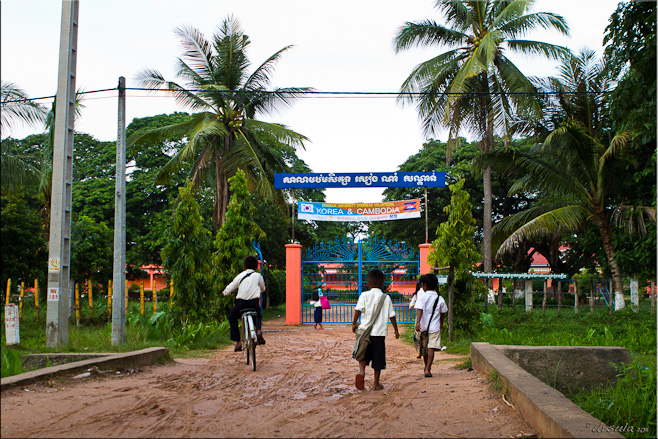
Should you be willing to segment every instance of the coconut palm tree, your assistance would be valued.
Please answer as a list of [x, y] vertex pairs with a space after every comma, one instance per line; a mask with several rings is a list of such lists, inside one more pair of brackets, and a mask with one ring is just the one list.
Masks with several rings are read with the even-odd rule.
[[[46, 115], [45, 109], [41, 105], [30, 100], [25, 92], [12, 83], [2, 81], [0, 87], [0, 101], [1, 105], [0, 118], [1, 123], [0, 127], [1, 131], [0, 137], [8, 138], [12, 128], [18, 124], [23, 124], [35, 126], [43, 122]], [[38, 183], [41, 177], [40, 169], [31, 162], [32, 157], [28, 157], [12, 148], [11, 142], [3, 141], [1, 148], [1, 185], [3, 193], [13, 192], [28, 185]]]
[[[615, 256], [612, 238], [612, 222], [628, 207], [615, 204], [611, 199], [611, 189], [620, 183], [629, 160], [624, 150], [630, 139], [626, 133], [614, 136], [608, 145], [590, 134], [590, 130], [580, 122], [568, 120], [550, 134], [544, 143], [528, 153], [516, 151], [494, 151], [482, 159], [494, 169], [505, 175], [514, 175], [521, 171], [525, 174], [513, 185], [512, 192], [528, 192], [537, 191], [546, 195], [550, 202], [538, 205], [519, 213], [513, 218], [501, 224], [513, 231], [500, 247], [499, 253], [509, 251], [521, 241], [549, 238], [557, 233], [579, 232], [588, 221], [593, 221], [599, 231], [613, 280], [613, 290], [617, 298], [623, 293], [621, 275]], [[655, 209], [648, 207], [635, 207], [636, 211], [646, 215], [655, 222]]]
[[246, 172], [251, 187], [270, 197], [274, 194], [272, 185], [274, 170], [285, 170], [287, 166], [277, 149], [281, 147], [302, 147], [307, 138], [279, 124], [256, 120], [257, 116], [268, 114], [282, 105], [289, 105], [299, 94], [311, 90], [307, 88], [279, 88], [269, 91], [271, 73], [282, 54], [292, 46], [287, 46], [273, 54], [252, 72], [248, 73], [250, 63], [246, 53], [251, 41], [232, 16], [223, 21], [210, 42], [194, 27], [182, 27], [174, 30], [180, 38], [184, 54], [178, 58], [178, 77], [186, 82], [181, 84], [165, 80], [157, 70], [145, 70], [137, 77], [145, 87], [152, 89], [166, 89], [175, 97], [178, 103], [197, 112], [186, 122], [138, 132], [129, 138], [129, 144], [168, 138], [172, 133], [183, 134], [189, 139], [187, 145], [180, 149], [162, 169], [155, 182], [166, 185], [175, 170], [187, 163], [192, 163], [191, 180], [198, 188], [203, 183], [215, 189], [214, 219], [215, 231], [223, 224], [229, 199], [228, 179], [240, 168]]
[[613, 290], [619, 303], [623, 308], [623, 294], [621, 274], [615, 255], [612, 238], [612, 225], [625, 223], [631, 232], [646, 233], [645, 216], [655, 223], [656, 213], [653, 207], [625, 205], [613, 199], [612, 189], [620, 186], [628, 165], [632, 160], [625, 150], [630, 143], [630, 136], [626, 133], [617, 134], [606, 144], [609, 135], [604, 129], [604, 92], [610, 90], [610, 82], [604, 64], [586, 47], [578, 55], [569, 57], [562, 62], [558, 69], [559, 75], [535, 81], [543, 92], [560, 92], [546, 96], [545, 115], [534, 127], [551, 130], [544, 142], [527, 153], [509, 150], [495, 152], [481, 157], [478, 165], [489, 164], [496, 172], [519, 177], [510, 192], [537, 192], [542, 194], [544, 202], [503, 220], [494, 228], [506, 238], [498, 250], [499, 254], [509, 251], [524, 240], [552, 239], [565, 233], [581, 231], [587, 221], [592, 221], [599, 231], [613, 280]]
[[[447, 159], [449, 165], [450, 152], [455, 146], [461, 130], [466, 129], [480, 139], [480, 149], [483, 154], [492, 150], [495, 132], [508, 139], [512, 132], [512, 122], [517, 108], [527, 108], [538, 114], [540, 110], [538, 103], [522, 93], [532, 93], [536, 88], [506, 55], [506, 51], [557, 59], [570, 53], [566, 48], [547, 43], [522, 39], [529, 32], [537, 28], [551, 29], [567, 35], [568, 27], [563, 17], [552, 13], [530, 13], [533, 0], [518, 0], [510, 1], [488, 0], [456, 1], [436, 0], [436, 8], [444, 15], [446, 26], [431, 20], [405, 23], [394, 40], [396, 53], [416, 46], [445, 47], [450, 49], [416, 66], [401, 86], [401, 93], [421, 93], [401, 95], [401, 102], [415, 102], [426, 135], [433, 135], [441, 128], [449, 128], [449, 149]], [[486, 165], [483, 170], [484, 196], [483, 243], [484, 271], [491, 271], [491, 216], [492, 212], [491, 169]]]

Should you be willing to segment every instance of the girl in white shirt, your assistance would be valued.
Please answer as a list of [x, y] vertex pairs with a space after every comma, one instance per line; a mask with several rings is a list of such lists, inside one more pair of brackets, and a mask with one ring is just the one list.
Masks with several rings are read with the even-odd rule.
[[313, 328], [323, 330], [322, 323], [322, 308], [321, 299], [320, 299], [323, 295], [321, 288], [318, 288], [317, 291], [313, 291], [312, 295], [312, 299], [310, 302], [311, 305], [314, 305], [314, 323]]

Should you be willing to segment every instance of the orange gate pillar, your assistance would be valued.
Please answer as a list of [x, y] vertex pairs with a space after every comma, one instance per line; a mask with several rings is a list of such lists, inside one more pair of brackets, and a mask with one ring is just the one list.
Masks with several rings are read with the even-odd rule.
[[300, 325], [302, 320], [301, 307], [302, 292], [301, 289], [302, 285], [301, 272], [301, 252], [302, 246], [299, 244], [287, 244], [286, 246], [286, 325]]
[[421, 275], [431, 273], [433, 272], [430, 265], [427, 261], [430, 251], [431, 244], [427, 243], [419, 244], [419, 274]]

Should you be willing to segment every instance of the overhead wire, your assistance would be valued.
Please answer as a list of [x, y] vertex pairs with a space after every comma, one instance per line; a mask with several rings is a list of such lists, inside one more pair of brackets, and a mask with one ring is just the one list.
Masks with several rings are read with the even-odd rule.
[[[544, 96], [555, 95], [572, 95], [605, 94], [610, 93], [610, 91], [546, 91], [524, 92], [411, 92], [379, 92], [357, 91], [323, 91], [311, 90], [293, 91], [261, 90], [257, 91], [243, 90], [215, 90], [193, 89], [183, 89], [187, 92], [198, 93], [207, 93], [246, 94], [254, 93], [263, 94], [295, 95], [301, 98], [306, 96], [316, 98], [394, 98], [406, 96], [412, 97], [416, 96], [437, 95], [472, 96], [489, 95], [540, 95]], [[42, 97], [11, 100], [0, 102], [0, 105], [14, 104], [55, 98], [56, 95]], [[136, 87], [126, 87], [124, 90], [156, 92], [175, 92], [178, 90], [162, 89], [155, 89]], [[86, 91], [80, 91], [75, 94], [88, 94], [115, 91], [118, 91], [118, 87]], [[154, 97], [152, 96], [129, 96], [132, 97]]]

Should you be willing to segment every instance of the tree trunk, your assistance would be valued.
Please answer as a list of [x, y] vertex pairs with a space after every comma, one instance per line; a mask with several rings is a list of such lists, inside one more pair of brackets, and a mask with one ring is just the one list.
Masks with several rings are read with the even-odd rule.
[[214, 232], [215, 234], [219, 230], [224, 223], [228, 204], [229, 192], [228, 176], [227, 176], [222, 159], [227, 154], [230, 144], [230, 136], [226, 136], [225, 139], [223, 152], [221, 156], [216, 153], [214, 157], [215, 165], [215, 200], [213, 216]]
[[560, 281], [559, 280], [557, 284], [558, 304], [558, 315], [560, 315], [562, 303], [562, 282]]
[[[623, 287], [621, 276], [621, 272], [615, 258], [615, 251], [612, 242], [611, 232], [606, 212], [597, 210], [595, 218], [596, 223], [599, 229], [608, 262], [612, 275], [612, 288], [614, 292], [615, 301], [619, 301], [616, 310], [620, 310], [624, 308]], [[613, 291], [610, 291], [610, 299], [612, 304]]]
[[543, 295], [542, 308], [542, 312], [545, 313], [547, 302], [547, 280], [545, 279], [543, 283]]
[[594, 311], [594, 299], [595, 283], [594, 279], [591, 279], [590, 282], [590, 313], [593, 313]]
[[502, 311], [503, 302], [502, 287], [502, 279], [499, 279], [498, 292], [498, 307], [499, 311]]
[[650, 294], [651, 304], [651, 315], [655, 315], [656, 299], [656, 293], [655, 286], [656, 288], [655, 280], [651, 280], [651, 285], [650, 283], [651, 290]]
[[574, 298], [575, 296], [574, 313], [577, 314], [578, 314], [579, 310], [579, 300], [578, 285], [577, 281], [575, 281], [574, 286]]
[[515, 279], [513, 280], [512, 291], [512, 307], [514, 310], [515, 306], [515, 302], [517, 287], [517, 279]]
[[484, 270], [486, 272], [492, 272], [492, 198], [491, 175], [491, 166], [486, 166], [483, 171], [484, 200], [483, 201], [483, 248]]
[[454, 286], [455, 280], [454, 269], [454, 265], [451, 261], [450, 265], [450, 269], [448, 279], [449, 288], [448, 301], [448, 315], [449, 335], [449, 339], [451, 342], [454, 341], [454, 312], [453, 308], [454, 302]]

